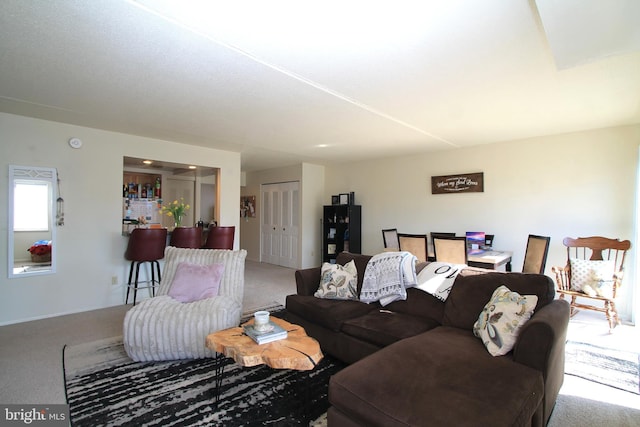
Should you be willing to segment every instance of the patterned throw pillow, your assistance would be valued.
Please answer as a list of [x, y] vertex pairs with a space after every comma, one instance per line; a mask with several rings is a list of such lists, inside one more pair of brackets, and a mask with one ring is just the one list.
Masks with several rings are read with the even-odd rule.
[[343, 266], [338, 264], [323, 263], [321, 270], [321, 278], [318, 290], [314, 294], [315, 297], [327, 299], [350, 300], [358, 300], [357, 289], [357, 269], [353, 260]]
[[570, 258], [571, 276], [571, 290], [583, 292], [593, 296], [598, 295], [612, 297], [612, 290], [613, 278], [615, 266], [613, 261], [605, 260], [586, 260]]
[[523, 296], [515, 292], [510, 291], [506, 286], [502, 285], [496, 289], [481, 313], [473, 328], [474, 335], [481, 338], [489, 353], [495, 356], [503, 355], [511, 351], [515, 344], [520, 329], [530, 318], [537, 304], [538, 297], [534, 295], [527, 295]]

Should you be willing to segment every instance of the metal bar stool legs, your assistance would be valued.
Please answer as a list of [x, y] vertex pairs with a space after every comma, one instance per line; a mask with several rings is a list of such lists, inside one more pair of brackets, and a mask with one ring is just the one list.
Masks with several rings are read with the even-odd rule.
[[[131, 263], [127, 288], [125, 304], [128, 304], [129, 293], [132, 287], [133, 289], [133, 304], [135, 307], [138, 289], [147, 288], [149, 289], [149, 293], [151, 297], [155, 296], [155, 288], [160, 284], [161, 278], [161, 273], [159, 261], [155, 260], [153, 261], [132, 261]], [[145, 262], [150, 262], [151, 274], [151, 280], [147, 280], [142, 282], [139, 281], [139, 275], [140, 265]], [[142, 283], [147, 284], [147, 286], [138, 286]], [[157, 274], [157, 281], [156, 278], [156, 272]], [[134, 268], [135, 270], [135, 276], [134, 273]]]

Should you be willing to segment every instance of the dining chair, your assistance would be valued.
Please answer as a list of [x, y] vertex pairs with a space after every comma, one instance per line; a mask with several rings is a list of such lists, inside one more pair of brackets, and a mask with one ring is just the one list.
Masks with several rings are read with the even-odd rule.
[[384, 248], [386, 250], [399, 250], [400, 246], [399, 241], [397, 229], [393, 228], [394, 229], [383, 229], [382, 232]]
[[433, 238], [435, 262], [444, 262], [458, 264], [468, 264], [467, 245], [465, 236], [436, 236]]
[[[610, 332], [620, 321], [616, 306], [617, 289], [621, 286], [624, 273], [624, 264], [627, 252], [631, 247], [630, 241], [594, 236], [582, 238], [564, 238], [563, 243], [567, 250], [567, 261], [564, 267], [552, 267], [552, 272], [555, 273], [557, 290], [560, 299], [570, 296], [571, 316], [575, 315], [579, 308], [603, 312], [608, 320]], [[576, 302], [578, 297], [603, 303], [603, 306]]]
[[182, 248], [193, 248], [198, 249], [202, 247], [202, 227], [176, 227], [171, 233], [170, 241], [169, 246], [177, 247]]
[[205, 244], [202, 248], [211, 249], [233, 249], [235, 232], [235, 226], [209, 226], [207, 238]]
[[544, 273], [549, 246], [550, 241], [550, 237], [534, 235], [530, 234], [528, 237], [525, 255], [522, 272], [525, 273], [529, 273], [544, 274]]
[[423, 262], [427, 261], [428, 251], [428, 239], [426, 234], [416, 234], [398, 233], [398, 237], [399, 247], [400, 251], [405, 251], [409, 252], [415, 256], [419, 262]]
[[433, 246], [433, 239], [436, 237], [455, 237], [456, 233], [450, 232], [431, 232], [430, 234], [430, 238], [432, 246]]

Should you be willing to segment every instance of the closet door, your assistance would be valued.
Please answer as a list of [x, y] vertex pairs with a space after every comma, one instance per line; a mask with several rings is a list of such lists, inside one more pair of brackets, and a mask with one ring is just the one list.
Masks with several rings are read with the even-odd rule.
[[273, 184], [266, 184], [262, 186], [262, 208], [263, 215], [261, 225], [261, 261], [292, 268], [298, 268], [299, 211], [299, 181]]

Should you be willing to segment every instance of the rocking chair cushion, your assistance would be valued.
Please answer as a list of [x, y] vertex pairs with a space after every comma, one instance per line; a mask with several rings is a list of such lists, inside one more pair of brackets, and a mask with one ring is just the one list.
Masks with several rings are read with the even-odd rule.
[[598, 295], [601, 296], [612, 296], [612, 286], [615, 266], [613, 261], [605, 260], [585, 260], [574, 258], [570, 258], [571, 272], [571, 290], [582, 292], [592, 296]]

